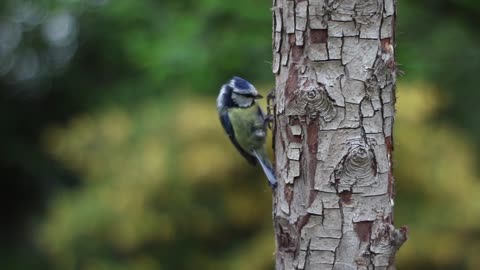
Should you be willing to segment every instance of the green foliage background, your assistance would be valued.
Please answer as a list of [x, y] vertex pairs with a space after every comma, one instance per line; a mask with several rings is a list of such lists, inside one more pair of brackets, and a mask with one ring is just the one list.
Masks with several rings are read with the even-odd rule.
[[[271, 217], [271, 193], [259, 169], [249, 167], [224, 136], [215, 112], [215, 97], [221, 84], [236, 74], [251, 80], [263, 94], [274, 86], [271, 71], [271, 1], [171, 0], [159, 1], [53, 0], [0, 2], [0, 174], [2, 178], [2, 221], [0, 225], [0, 269], [105, 270], [138, 269], [273, 269], [274, 244]], [[397, 182], [396, 223], [410, 227], [410, 239], [399, 252], [398, 269], [480, 269], [480, 260], [477, 254], [480, 247], [480, 178], [477, 167], [480, 142], [479, 107], [475, 102], [480, 98], [475, 78], [480, 66], [480, 42], [476, 27], [479, 23], [480, 5], [476, 0], [403, 1], [398, 4], [397, 57], [404, 74], [399, 84], [395, 139], [395, 173]]]

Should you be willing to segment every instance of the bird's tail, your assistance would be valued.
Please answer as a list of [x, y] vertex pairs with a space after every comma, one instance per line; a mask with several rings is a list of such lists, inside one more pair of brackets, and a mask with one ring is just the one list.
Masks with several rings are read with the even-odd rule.
[[254, 150], [253, 152], [260, 164], [267, 178], [272, 189], [276, 187], [277, 186], [277, 182], [274, 171], [270, 162], [264, 150], [260, 150]]

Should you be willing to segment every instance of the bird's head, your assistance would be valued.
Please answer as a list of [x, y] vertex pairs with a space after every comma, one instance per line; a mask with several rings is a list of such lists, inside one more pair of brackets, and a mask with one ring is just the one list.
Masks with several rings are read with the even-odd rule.
[[232, 88], [232, 94], [240, 95], [246, 97], [250, 97], [255, 99], [262, 98], [262, 96], [258, 94], [258, 92], [254, 86], [251, 83], [244, 79], [239, 77], [235, 76], [230, 81], [228, 85]]
[[239, 77], [233, 77], [230, 81], [228, 85], [232, 90], [231, 93], [231, 98], [235, 104], [241, 107], [247, 107], [252, 105], [255, 99], [263, 98], [262, 97], [251, 83], [244, 79]]
[[256, 98], [257, 99], [262, 98], [254, 86], [246, 80], [239, 77], [234, 77], [229, 81], [223, 85], [218, 96], [217, 101], [217, 109], [220, 111], [225, 108], [234, 107], [248, 107], [254, 104]]

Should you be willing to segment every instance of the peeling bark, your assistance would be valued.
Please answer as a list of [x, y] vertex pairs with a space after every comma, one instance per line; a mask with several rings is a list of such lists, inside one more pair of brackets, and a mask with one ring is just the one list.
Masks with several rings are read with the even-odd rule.
[[394, 269], [394, 254], [407, 238], [407, 228], [394, 229], [393, 222], [394, 181], [392, 171], [392, 159], [393, 143], [392, 132], [394, 117], [396, 70], [394, 59], [394, 32], [397, 0], [273, 0], [273, 71], [276, 75], [275, 112], [275, 132], [274, 143], [276, 159], [276, 171], [279, 182], [274, 201], [274, 218], [276, 237], [276, 270], [305, 269], [332, 269], [341, 270]]

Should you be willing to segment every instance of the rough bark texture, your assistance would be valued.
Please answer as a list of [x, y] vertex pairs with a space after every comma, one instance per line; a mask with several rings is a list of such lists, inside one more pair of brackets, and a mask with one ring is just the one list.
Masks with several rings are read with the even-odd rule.
[[394, 269], [394, 258], [396, 252], [407, 236], [406, 228], [397, 229], [393, 228], [393, 213], [394, 181], [392, 173], [392, 154], [393, 146], [392, 129], [394, 117], [396, 70], [394, 59], [394, 31], [397, 0], [273, 0], [273, 71], [276, 75], [274, 144], [276, 156], [276, 172], [279, 179], [279, 185], [275, 192], [274, 209], [274, 219], [276, 236], [276, 269], [349, 269]]

